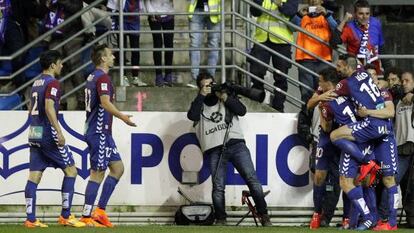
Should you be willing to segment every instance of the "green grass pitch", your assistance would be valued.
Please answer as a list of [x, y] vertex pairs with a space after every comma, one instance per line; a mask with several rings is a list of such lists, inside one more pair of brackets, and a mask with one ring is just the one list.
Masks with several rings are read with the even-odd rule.
[[[225, 233], [273, 233], [282, 232], [280, 233], [288, 232], [302, 233], [309, 232], [317, 233], [345, 232], [357, 232], [355, 231], [347, 231], [339, 230], [333, 227], [327, 228], [323, 228], [316, 230], [310, 230], [305, 227], [269, 227], [265, 228], [261, 227], [248, 227], [220, 226], [222, 227], [214, 226], [180, 226], [158, 225], [134, 226], [118, 226], [114, 228], [84, 228], [78, 229], [53, 225], [48, 228], [42, 228], [28, 229], [20, 225], [0, 225], [0, 233], [13, 233], [28, 232], [35, 233], [39, 232], [44, 233], [66, 233], [64, 232], [76, 233], [80, 232], [85, 233], [154, 233]], [[408, 232], [412, 233], [414, 229], [400, 229], [396, 232]]]

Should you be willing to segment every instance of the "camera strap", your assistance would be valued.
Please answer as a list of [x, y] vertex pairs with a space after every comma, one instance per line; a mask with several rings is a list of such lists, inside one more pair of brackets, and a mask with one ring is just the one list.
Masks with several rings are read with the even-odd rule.
[[[231, 122], [232, 122], [233, 114], [228, 108], [225, 108], [226, 116], [225, 115], [226, 130], [225, 135], [223, 141], [223, 145], [219, 156], [219, 160], [216, 167], [216, 171], [214, 177], [213, 176], [213, 181], [215, 181], [217, 177], [217, 174], [222, 162], [222, 157], [223, 157], [227, 147], [227, 141], [229, 134]], [[229, 119], [228, 117], [229, 115]]]

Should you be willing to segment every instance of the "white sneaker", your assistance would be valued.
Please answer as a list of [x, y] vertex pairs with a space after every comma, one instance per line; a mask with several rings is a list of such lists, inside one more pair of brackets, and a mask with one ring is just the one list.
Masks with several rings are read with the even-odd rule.
[[127, 76], [125, 76], [123, 77], [124, 81], [124, 85], [122, 86], [129, 87], [130, 85], [130, 84], [129, 80]]
[[198, 88], [196, 81], [197, 80], [192, 79], [189, 83], [186, 84], [187, 87], [194, 88]]
[[140, 79], [139, 77], [135, 76], [134, 78], [133, 76], [132, 84], [136, 86], [142, 86], [140, 87], [144, 86], [148, 86], [148, 84], [147, 84]]

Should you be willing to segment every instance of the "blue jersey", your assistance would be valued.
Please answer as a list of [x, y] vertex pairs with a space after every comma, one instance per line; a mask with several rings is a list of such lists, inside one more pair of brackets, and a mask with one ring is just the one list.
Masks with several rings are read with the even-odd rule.
[[[125, 12], [132, 13], [136, 13], [140, 12], [141, 9], [140, 2], [139, 0], [125, 0], [124, 11]], [[139, 30], [140, 23], [140, 19], [139, 15], [130, 15], [132, 16], [127, 16], [124, 18], [125, 22], [133, 26], [134, 27], [130, 29], [133, 30]]]
[[352, 123], [357, 121], [356, 114], [356, 110], [355, 105], [346, 97], [340, 96], [335, 99], [327, 102], [324, 102], [321, 106], [322, 118], [323, 116], [325, 120], [329, 121], [333, 121], [339, 125], [341, 126], [344, 125]]
[[370, 75], [365, 71], [360, 69], [347, 78], [342, 80], [337, 84], [335, 92], [340, 96], [345, 96], [350, 98], [357, 106], [364, 107], [368, 109], [381, 109], [385, 107], [384, 102], [385, 102], [381, 92], [373, 81]]
[[46, 109], [45, 107], [46, 99], [51, 99], [54, 101], [54, 105], [56, 116], [58, 115], [60, 95], [61, 95], [59, 81], [50, 75], [46, 75], [42, 74], [39, 79], [34, 82], [31, 91], [31, 96], [30, 98], [31, 102], [30, 107], [31, 123], [29, 133], [29, 142], [38, 142], [43, 139], [47, 140], [51, 134], [53, 129], [49, 120], [46, 114]]
[[101, 95], [107, 95], [110, 97], [110, 101], [113, 102], [114, 90], [111, 80], [108, 74], [103, 71], [99, 69], [97, 69], [88, 76], [85, 91], [85, 104], [86, 116], [85, 135], [99, 134], [101, 133], [112, 134], [112, 124], [113, 116], [102, 107], [100, 99]]

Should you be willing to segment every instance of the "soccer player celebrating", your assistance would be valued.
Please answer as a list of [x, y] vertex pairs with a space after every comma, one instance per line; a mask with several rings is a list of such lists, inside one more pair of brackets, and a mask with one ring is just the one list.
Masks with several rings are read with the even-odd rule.
[[[375, 220], [374, 213], [376, 213], [375, 196], [374, 197], [374, 202], [367, 202], [367, 200], [372, 200], [365, 197], [356, 199], [353, 198], [353, 193], [350, 193], [351, 190], [358, 190], [358, 192], [362, 192], [360, 185], [355, 185], [360, 163], [349, 155], [345, 153], [341, 153], [340, 164], [339, 162], [340, 186], [353, 203], [357, 210], [356, 214], [361, 214], [364, 220], [370, 220], [372, 225]], [[351, 102], [349, 98], [344, 96], [339, 96], [334, 100], [328, 101], [321, 103], [320, 107], [321, 115], [321, 124], [322, 132], [329, 133], [333, 129], [343, 125], [351, 124], [357, 121], [355, 105]], [[326, 86], [334, 89], [335, 85], [339, 82], [339, 78], [336, 73], [335, 69], [329, 68], [321, 71], [321, 80], [326, 83]], [[365, 154], [363, 155], [373, 160], [373, 155], [369, 141], [368, 143], [358, 143], [358, 147]], [[346, 229], [349, 223], [349, 221], [344, 221], [342, 227]], [[366, 225], [360, 225], [357, 229], [366, 229]], [[374, 177], [377, 170], [372, 169], [372, 177]], [[344, 209], [346, 204], [350, 203], [344, 203]], [[345, 217], [351, 217], [349, 215]], [[350, 224], [352, 228], [353, 224]]]
[[36, 217], [36, 194], [37, 186], [41, 179], [44, 170], [49, 166], [62, 169], [65, 175], [62, 186], [62, 210], [58, 222], [61, 225], [77, 227], [82, 227], [86, 225], [78, 220], [70, 213], [74, 191], [74, 185], [77, 173], [72, 154], [69, 148], [65, 143], [65, 139], [62, 133], [58, 120], [59, 101], [61, 93], [59, 81], [54, 78], [60, 75], [63, 66], [60, 53], [51, 49], [41, 54], [40, 59], [40, 64], [43, 70], [40, 78], [35, 81], [32, 87], [31, 94], [30, 112], [31, 122], [29, 136], [30, 155], [29, 176], [25, 189], [26, 209], [27, 219], [24, 224], [27, 228], [42, 227], [47, 227], [47, 225], [40, 222]]
[[[345, 125], [333, 131], [330, 136], [333, 143], [340, 148], [344, 152], [351, 155], [358, 161], [367, 162], [366, 158], [355, 142], [362, 143], [375, 140], [375, 148], [374, 152], [377, 160], [381, 163], [381, 169], [383, 176], [383, 182], [387, 189], [389, 201], [389, 221], [387, 228], [393, 230], [397, 228], [396, 223], [396, 217], [398, 198], [398, 192], [394, 176], [397, 169], [396, 151], [395, 138], [392, 132], [392, 124], [390, 120], [394, 115], [394, 110], [393, 106], [385, 103], [391, 101], [386, 101], [368, 73], [363, 70], [357, 70], [357, 60], [353, 57], [343, 57], [338, 60], [337, 67], [338, 71], [346, 78], [340, 81], [336, 88], [336, 95], [349, 97], [357, 106], [370, 110], [363, 120], [353, 123]], [[348, 191], [348, 197], [352, 200], [359, 200], [362, 196], [362, 192], [356, 189], [353, 189]], [[367, 174], [375, 165], [372, 160], [367, 166], [362, 166], [361, 172], [361, 176]], [[366, 230], [373, 225], [371, 218], [371, 225], [369, 219], [365, 219]]]
[[[88, 226], [95, 227], [113, 227], [105, 211], [106, 206], [113, 191], [124, 171], [124, 167], [112, 136], [112, 118], [114, 116], [120, 119], [130, 126], [137, 126], [131, 121], [130, 116], [122, 113], [113, 105], [114, 91], [110, 76], [108, 74], [109, 68], [113, 66], [115, 57], [113, 56], [112, 52], [105, 44], [94, 47], [92, 54], [92, 60], [97, 69], [87, 78], [87, 82], [85, 90], [85, 102], [86, 118], [85, 133], [86, 139], [89, 149], [91, 169], [90, 172], [90, 178], [85, 191], [85, 202], [81, 221]], [[99, 187], [105, 176], [105, 170], [109, 167], [110, 172], [105, 180], [97, 208], [92, 215], [92, 210], [97, 194]]]
[[[310, 224], [310, 229], [316, 229], [320, 227], [323, 216], [323, 206], [326, 200], [326, 179], [332, 162], [338, 163], [340, 151], [331, 143], [329, 136], [330, 131], [326, 131], [319, 129], [319, 139], [317, 144], [315, 166], [315, 171], [313, 189], [314, 212]], [[308, 103], [308, 107], [320, 106], [329, 101], [335, 99], [333, 93], [335, 86], [331, 80], [336, 77], [337, 77], [336, 70], [331, 68], [322, 70], [319, 74], [319, 86], [317, 90], [309, 101]], [[336, 198], [335, 206], [338, 199]], [[318, 108], [314, 111], [319, 111]]]

